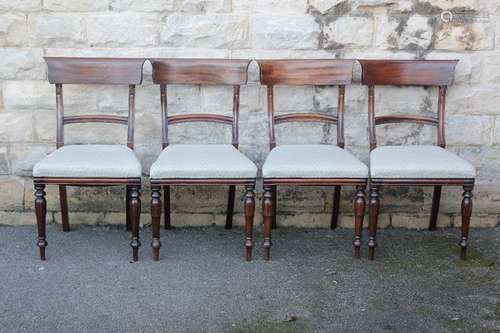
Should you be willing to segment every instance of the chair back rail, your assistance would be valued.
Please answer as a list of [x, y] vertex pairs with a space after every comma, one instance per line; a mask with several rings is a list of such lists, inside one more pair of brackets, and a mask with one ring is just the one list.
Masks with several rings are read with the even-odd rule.
[[352, 83], [352, 73], [354, 60], [332, 60], [328, 59], [306, 60], [258, 60], [260, 68], [260, 78], [263, 85], [332, 85], [346, 85]]
[[[127, 125], [128, 129], [127, 134], [127, 146], [133, 150], [134, 147], [135, 107], [135, 84], [142, 84], [143, 72], [143, 64], [146, 59], [130, 58], [87, 58], [65, 57], [45, 57], [48, 67], [48, 74], [49, 82], [55, 84], [56, 90], [57, 127], [56, 142], [57, 149], [64, 145], [64, 125], [80, 123], [107, 123]], [[105, 115], [90, 115], [64, 116], [63, 89], [63, 84], [93, 84], [116, 85], [129, 85], [128, 104], [128, 113], [127, 117], [123, 116]]]
[[247, 71], [250, 60], [208, 59], [150, 59], [153, 67], [153, 82], [156, 84], [207, 85], [243, 85], [247, 83]]
[[[237, 149], [239, 144], [239, 120], [240, 86], [246, 84], [248, 79], [248, 74], [247, 70], [250, 62], [249, 60], [215, 59], [150, 59], [153, 69], [153, 82], [160, 85], [162, 130], [162, 148], [167, 147], [169, 143], [168, 130], [168, 125], [191, 122], [208, 122], [224, 124], [232, 126], [232, 143]], [[186, 114], [169, 116], [167, 106], [168, 99], [167, 94], [167, 85], [171, 84], [182, 85], [233, 85], [233, 107], [232, 116], [219, 115], [215, 114]]]
[[[260, 68], [260, 80], [262, 84], [267, 86], [267, 101], [268, 107], [270, 150], [276, 146], [275, 129], [275, 125], [287, 122], [323, 122], [337, 124], [337, 145], [342, 148], [345, 146], [344, 133], [344, 113], [345, 85], [351, 84], [353, 75], [353, 70], [354, 60], [311, 60], [258, 60]], [[303, 85], [326, 86], [338, 86], [338, 96], [337, 115], [330, 115], [323, 113], [316, 112], [308, 113], [294, 113], [275, 115], [274, 108], [274, 85]]]
[[143, 74], [142, 67], [146, 59], [140, 58], [88, 58], [66, 57], [44, 57], [48, 67], [48, 79], [50, 83], [55, 84], [111, 84], [115, 85], [119, 84], [128, 85], [132, 84], [136, 85], [142, 83]]
[[[446, 147], [445, 132], [445, 104], [447, 87], [453, 84], [455, 67], [459, 60], [359, 60], [362, 67], [362, 83], [368, 86], [368, 115], [370, 150], [375, 149], [377, 145], [376, 136], [376, 125], [394, 123], [414, 123], [435, 126], [437, 127], [437, 145], [441, 147]], [[420, 86], [427, 87], [436, 86], [439, 88], [437, 117], [431, 117], [412, 115], [375, 116], [375, 98], [374, 93], [376, 85], [411, 86]]]

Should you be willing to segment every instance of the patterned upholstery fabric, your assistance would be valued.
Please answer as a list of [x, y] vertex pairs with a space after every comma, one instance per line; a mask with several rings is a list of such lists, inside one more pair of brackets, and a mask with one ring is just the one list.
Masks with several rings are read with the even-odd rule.
[[476, 174], [476, 170], [474, 166], [465, 160], [453, 153], [437, 146], [423, 145], [417, 145], [413, 146], [384, 146], [374, 149], [370, 155], [370, 173], [372, 178], [447, 178], [470, 179], [475, 178]]
[[62, 177], [77, 178], [100, 177], [125, 178], [141, 177], [141, 165], [132, 149], [122, 145], [68, 145], [60, 148], [49, 154], [33, 167], [33, 177]]
[[263, 178], [368, 178], [368, 167], [347, 151], [336, 146], [330, 145], [280, 145], [271, 150], [263, 166]]
[[226, 179], [231, 178], [255, 178], [257, 174], [257, 168], [254, 163], [236, 149], [234, 146], [225, 144], [179, 144], [167, 146], [162, 152], [158, 158], [151, 167], [149, 176], [153, 179], [184, 178], [207, 178], [211, 179], [216, 178]]

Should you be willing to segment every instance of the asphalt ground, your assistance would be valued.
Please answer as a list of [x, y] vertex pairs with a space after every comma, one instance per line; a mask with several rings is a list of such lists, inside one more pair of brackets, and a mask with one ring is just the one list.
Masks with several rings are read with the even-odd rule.
[[287, 332], [500, 332], [500, 229], [472, 229], [468, 262], [458, 260], [458, 229], [443, 229], [431, 232], [394, 229], [380, 230], [376, 261], [366, 260], [367, 251], [364, 245], [361, 261], [354, 259], [352, 249], [353, 229], [336, 230], [279, 228], [273, 232], [272, 260], [266, 263], [262, 258], [260, 229], [256, 231], [257, 245], [252, 263], [243, 261], [243, 233], [241, 227], [230, 230], [215, 227], [162, 230], [161, 262], [152, 262], [150, 247], [151, 229], [141, 229], [142, 244], [139, 263], [130, 262], [129, 234], [123, 228], [76, 226], [68, 233], [63, 233], [58, 225], [48, 225], [47, 262], [41, 262], [37, 256], [35, 227], [0, 227], [0, 332], [260, 332], [264, 333]]

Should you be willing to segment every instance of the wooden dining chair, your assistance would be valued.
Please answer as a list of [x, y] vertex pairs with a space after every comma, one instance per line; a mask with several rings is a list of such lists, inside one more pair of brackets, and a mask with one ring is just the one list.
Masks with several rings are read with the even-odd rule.
[[[356, 259], [360, 257], [361, 236], [365, 206], [365, 190], [367, 182], [368, 167], [350, 153], [344, 149], [344, 108], [345, 86], [351, 84], [354, 60], [258, 60], [260, 67], [260, 79], [262, 84], [267, 86], [270, 151], [262, 168], [264, 193], [263, 200], [264, 230], [264, 256], [266, 260], [270, 260], [271, 238], [271, 230], [276, 223], [277, 185], [299, 185], [334, 186], [334, 201], [331, 222], [331, 228], [336, 228], [338, 219], [341, 186], [348, 185], [357, 187], [354, 201], [355, 231], [354, 247]], [[333, 115], [325, 113], [294, 113], [275, 115], [273, 90], [275, 85], [291, 85], [338, 86], [338, 99], [337, 114]], [[275, 125], [287, 122], [323, 122], [337, 125], [337, 146], [316, 144], [317, 145], [276, 145], [275, 132]]]
[[[238, 151], [239, 139], [239, 106], [240, 86], [246, 84], [249, 60], [201, 59], [150, 59], [153, 67], [153, 82], [160, 85], [162, 129], [162, 146], [163, 150], [158, 158], [151, 167], [150, 172], [152, 196], [151, 207], [153, 235], [152, 246], [154, 260], [159, 260], [160, 247], [161, 191], [162, 186], [164, 195], [165, 225], [166, 230], [170, 227], [170, 186], [177, 185], [229, 185], [229, 190], [226, 223], [226, 228], [231, 230], [232, 224], [236, 185], [243, 185], [245, 189], [244, 201], [245, 223], [245, 257], [247, 261], [251, 260], [253, 244], [254, 192], [257, 170], [255, 164]], [[216, 114], [192, 114], [168, 115], [167, 108], [167, 85], [210, 85], [233, 86], [233, 112], [232, 116]], [[232, 126], [232, 144], [177, 144], [169, 145], [168, 129], [170, 125], [178, 124], [187, 122], [207, 122], [224, 124]]]
[[[445, 149], [445, 100], [447, 88], [454, 82], [454, 73], [457, 60], [360, 60], [362, 67], [362, 83], [368, 86], [368, 112], [370, 151], [370, 188], [369, 211], [369, 258], [373, 260], [377, 244], [376, 240], [377, 224], [380, 203], [379, 190], [381, 186], [433, 186], [434, 188], [429, 226], [430, 230], [435, 229], [438, 216], [442, 185], [463, 186], [463, 197], [461, 209], [462, 217], [462, 233], [459, 245], [461, 250], [460, 257], [465, 260], [468, 241], [469, 227], [472, 208], [472, 194], [476, 173], [475, 167], [455, 154]], [[375, 116], [375, 85], [438, 87], [439, 91], [437, 117], [412, 115], [393, 115]], [[437, 127], [437, 145], [419, 145], [387, 146], [377, 147], [376, 134], [376, 125], [392, 123], [414, 123], [433, 126]]]
[[[33, 171], [35, 194], [35, 206], [38, 229], [38, 244], [41, 260], [45, 260], [46, 236], [46, 194], [44, 190], [46, 185], [58, 185], [59, 189], [63, 231], [70, 231], [66, 186], [103, 186], [126, 185], [127, 191], [127, 229], [132, 229], [132, 240], [130, 244], [133, 250], [133, 260], [138, 261], [138, 250], [140, 246], [139, 233], [141, 166], [133, 151], [134, 139], [135, 85], [142, 83], [142, 69], [145, 59], [117, 58], [91, 58], [45, 57], [48, 67], [48, 81], [56, 86], [57, 127], [56, 138], [56, 150], [48, 155], [34, 166]], [[63, 102], [63, 84], [128, 85], [128, 116], [108, 115], [83, 115], [65, 116]], [[128, 129], [127, 145], [64, 145], [64, 129], [66, 125], [79, 123], [108, 123], [126, 125]]]

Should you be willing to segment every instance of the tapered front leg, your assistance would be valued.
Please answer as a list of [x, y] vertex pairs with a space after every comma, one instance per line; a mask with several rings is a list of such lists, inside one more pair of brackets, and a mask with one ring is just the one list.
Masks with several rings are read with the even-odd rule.
[[375, 249], [377, 245], [376, 238], [377, 227], [380, 202], [379, 197], [379, 192], [377, 187], [371, 186], [370, 190], [369, 213], [369, 226], [368, 231], [369, 239], [368, 243], [369, 251], [369, 259], [372, 260], [374, 259]]
[[244, 187], [246, 191], [244, 199], [245, 221], [245, 252], [246, 250], [245, 257], [246, 261], [251, 261], [252, 257], [253, 241], [253, 228], [255, 207], [254, 190], [254, 185], [248, 185]]
[[153, 252], [153, 260], [158, 261], [159, 259], [159, 255], [161, 246], [160, 235], [161, 213], [161, 191], [160, 193], [161, 188], [158, 186], [152, 186], [151, 189], [152, 193], [151, 204], [152, 230], [152, 241], [151, 245]]
[[46, 185], [42, 184], [35, 184], [35, 210], [37, 222], [38, 236], [37, 246], [39, 247], [40, 260], [46, 260], [45, 249], [48, 244], [46, 240], [46, 198], [45, 200], [46, 193], [44, 190]]
[[461, 249], [460, 256], [461, 260], [466, 260], [466, 255], [468, 243], [469, 228], [470, 224], [470, 220], [472, 212], [473, 200], [472, 202], [473, 193], [472, 195], [473, 185], [464, 185], [463, 187], [464, 193], [463, 191], [463, 196], [461, 208], [462, 219], [461, 238], [459, 242], [459, 245]]
[[363, 225], [363, 221], [365, 212], [365, 186], [364, 185], [358, 186], [355, 188], [357, 189], [354, 202], [355, 226], [355, 238], [353, 243], [355, 251], [355, 258], [360, 258], [360, 250], [362, 243], [361, 238]]
[[273, 201], [272, 186], [264, 186], [263, 205], [264, 230], [264, 242], [263, 240], [264, 258], [266, 260], [270, 260], [270, 252], [272, 244], [271, 239], [271, 233], [273, 218]]
[[140, 194], [140, 186], [134, 185], [130, 187], [131, 194], [130, 201], [130, 210], [132, 233], [132, 239], [130, 245], [133, 250], [133, 261], [138, 261], [138, 251], [141, 244], [139, 240], [139, 224], [141, 207]]

